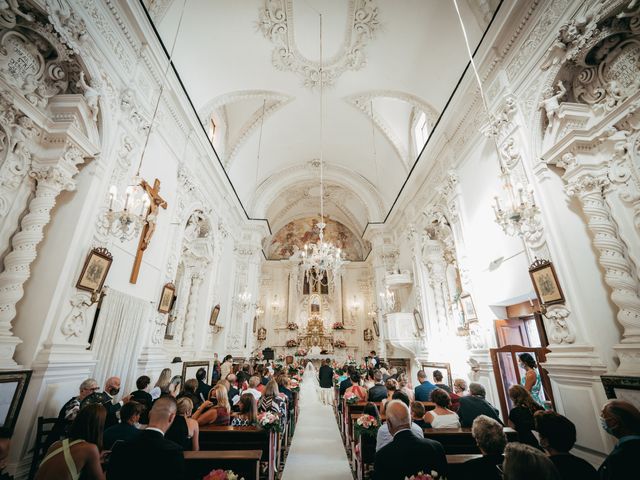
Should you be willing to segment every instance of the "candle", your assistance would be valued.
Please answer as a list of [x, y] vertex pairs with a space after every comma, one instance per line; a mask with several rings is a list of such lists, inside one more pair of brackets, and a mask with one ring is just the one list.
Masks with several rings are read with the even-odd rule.
[[110, 196], [109, 210], [112, 211], [116, 195], [117, 195], [117, 187], [114, 185], [112, 185], [109, 190]]
[[501, 208], [498, 196], [494, 196], [495, 204], [498, 211], [501, 211]]

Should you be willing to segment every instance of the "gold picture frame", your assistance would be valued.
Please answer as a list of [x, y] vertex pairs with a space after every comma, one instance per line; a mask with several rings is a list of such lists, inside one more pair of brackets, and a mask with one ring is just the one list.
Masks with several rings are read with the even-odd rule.
[[564, 296], [553, 265], [549, 260], [536, 259], [529, 269], [529, 273], [537, 296], [540, 304], [547, 306], [548, 305], [560, 304], [565, 302]]
[[220, 311], [220, 304], [216, 304], [212, 310], [210, 317], [209, 324], [211, 326], [215, 326], [217, 323], [218, 318]]
[[104, 247], [99, 247], [91, 250], [88, 255], [83, 266], [81, 273], [76, 284], [76, 288], [94, 293], [102, 291], [103, 286], [107, 276], [113, 260], [112, 254]]
[[160, 299], [158, 306], [158, 311], [161, 313], [169, 313], [172, 309], [175, 298], [175, 287], [173, 283], [166, 283], [163, 287]]
[[472, 297], [469, 293], [465, 293], [460, 296], [460, 303], [461, 307], [464, 317], [465, 322], [469, 322], [478, 319]]

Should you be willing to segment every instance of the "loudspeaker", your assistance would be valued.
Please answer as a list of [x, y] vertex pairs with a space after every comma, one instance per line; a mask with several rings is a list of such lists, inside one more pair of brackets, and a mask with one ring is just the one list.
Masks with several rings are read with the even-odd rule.
[[274, 350], [268, 347], [264, 349], [263, 350], [262, 352], [265, 360], [274, 360], [275, 356], [274, 354]]

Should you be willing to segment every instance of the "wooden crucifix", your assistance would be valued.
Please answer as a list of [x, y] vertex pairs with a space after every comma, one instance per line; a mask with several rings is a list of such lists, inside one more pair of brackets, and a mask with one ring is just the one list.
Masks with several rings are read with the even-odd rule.
[[156, 228], [156, 223], [158, 212], [158, 207], [167, 208], [167, 202], [159, 195], [160, 185], [160, 181], [156, 178], [152, 187], [143, 179], [140, 184], [149, 197], [150, 202], [144, 226], [142, 230], [133, 267], [129, 283], [136, 284], [144, 253], [148, 246]]

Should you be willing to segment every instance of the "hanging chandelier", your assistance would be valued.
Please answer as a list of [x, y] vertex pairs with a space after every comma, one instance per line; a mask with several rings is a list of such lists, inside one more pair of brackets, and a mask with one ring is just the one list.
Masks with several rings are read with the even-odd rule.
[[395, 298], [395, 293], [390, 290], [389, 287], [386, 287], [384, 292], [380, 292], [380, 296], [383, 307], [384, 306], [386, 313], [390, 313], [393, 312], [396, 303]]
[[[135, 175], [131, 179], [128, 186], [120, 193], [117, 185], [111, 185], [109, 191], [109, 209], [104, 215], [104, 225], [107, 232], [122, 242], [131, 240], [139, 235], [149, 216], [150, 198], [144, 186], [144, 182], [140, 175], [143, 161], [148, 145], [152, 129], [158, 112], [159, 106], [166, 83], [167, 74], [172, 63], [173, 54], [184, 14], [187, 0], [184, 0], [181, 12], [167, 64], [165, 68], [158, 95], [150, 123], [146, 131], [146, 136]], [[138, 65], [142, 57], [142, 49], [141, 47]], [[137, 72], [137, 67], [134, 78]], [[185, 145], [185, 150], [188, 140]]]
[[334, 282], [345, 262], [342, 256], [342, 251], [331, 243], [324, 240], [324, 232], [326, 225], [324, 217], [324, 184], [323, 171], [324, 167], [323, 154], [323, 85], [324, 81], [323, 58], [322, 15], [319, 13], [320, 35], [320, 57], [319, 80], [320, 114], [320, 157], [319, 161], [320, 181], [320, 221], [317, 225], [318, 231], [318, 243], [306, 243], [303, 250], [298, 256], [300, 267], [312, 291], [318, 286], [334, 286]]
[[521, 183], [517, 183], [514, 187], [510, 171], [501, 165], [501, 173], [500, 178], [503, 185], [503, 189], [506, 193], [506, 198], [501, 198], [497, 194], [494, 198], [495, 204], [493, 208], [495, 216], [495, 220], [501, 227], [505, 234], [512, 236], [523, 236], [536, 231], [539, 227], [537, 219], [540, 211], [536, 204], [531, 185], [525, 189]]

